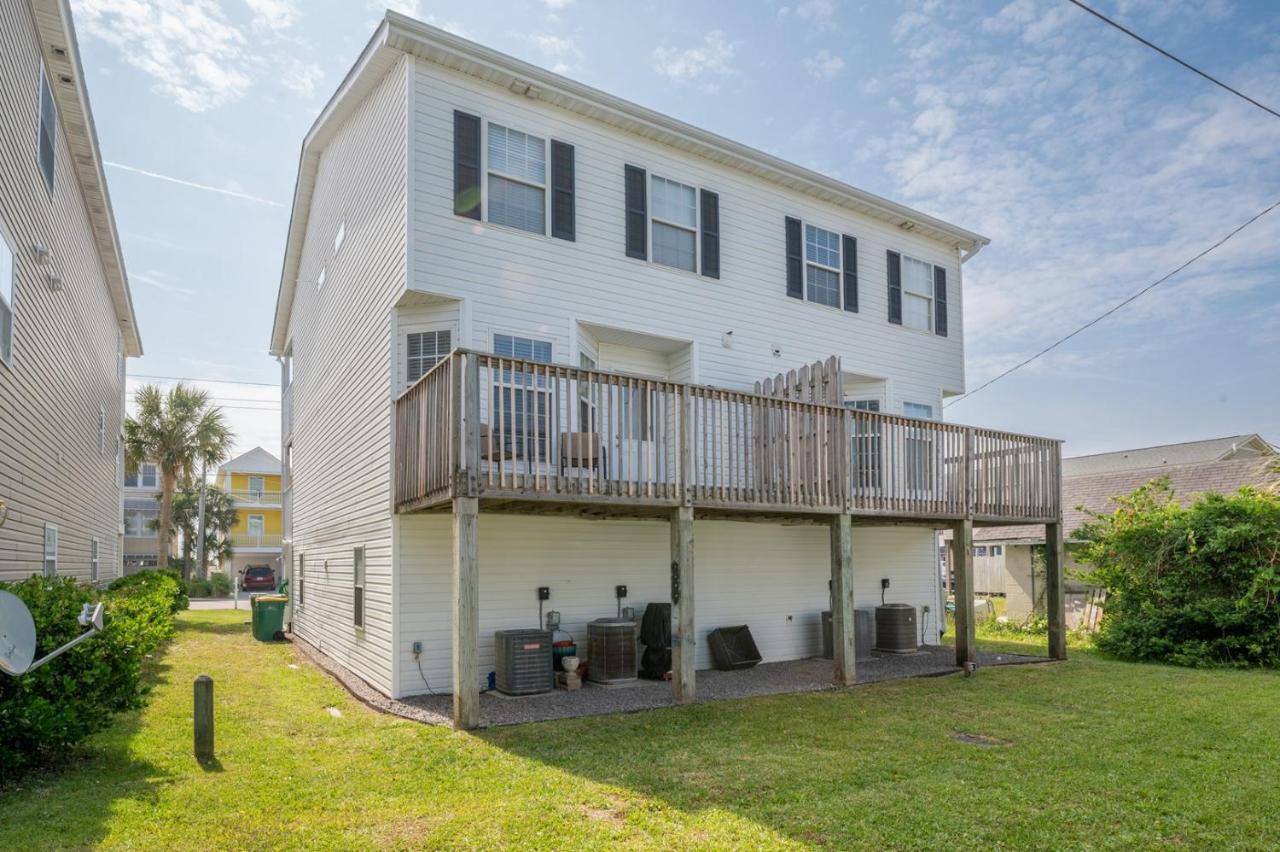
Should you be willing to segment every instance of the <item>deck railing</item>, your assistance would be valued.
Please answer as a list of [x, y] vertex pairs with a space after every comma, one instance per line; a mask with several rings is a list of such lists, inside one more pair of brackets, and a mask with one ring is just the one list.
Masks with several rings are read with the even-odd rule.
[[1058, 479], [1059, 441], [639, 376], [457, 350], [436, 365], [396, 400], [396, 504], [402, 512], [425, 508], [456, 496], [648, 505], [691, 504], [712, 509], [793, 513], [833, 513], [945, 519], [972, 516], [979, 519], [1036, 522], [1056, 519], [1060, 513]]

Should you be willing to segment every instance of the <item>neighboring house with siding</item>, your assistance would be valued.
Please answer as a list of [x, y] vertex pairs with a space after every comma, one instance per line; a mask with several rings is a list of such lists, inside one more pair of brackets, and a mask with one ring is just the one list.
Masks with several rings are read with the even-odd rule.
[[[711, 665], [705, 637], [716, 626], [747, 623], [767, 661], [813, 657], [821, 648], [820, 615], [835, 602], [839, 677], [851, 676], [852, 605], [870, 608], [885, 596], [916, 608], [924, 643], [937, 643], [943, 599], [933, 529], [955, 523], [1055, 519], [1057, 441], [968, 430], [939, 422], [944, 399], [964, 391], [961, 265], [987, 242], [976, 234], [390, 12], [303, 142], [271, 347], [282, 363], [285, 554], [293, 586], [293, 632], [391, 697], [453, 689], [457, 724], [473, 725], [480, 681], [494, 667], [494, 630], [537, 625], [541, 586], [569, 632], [584, 639], [586, 621], [615, 614], [615, 585], [628, 585], [628, 606], [672, 600], [672, 564], [681, 583], [675, 614], [677, 696], [692, 697], [695, 669]], [[1019, 502], [988, 487], [982, 472], [1013, 472], [1012, 457], [1021, 457]]]
[[[1248, 485], [1265, 490], [1275, 486], [1278, 478], [1273, 467], [1278, 451], [1257, 433], [1149, 447], [1063, 459], [1062, 501], [1068, 572], [1079, 568], [1072, 555], [1075, 533], [1091, 519], [1090, 512], [1105, 513], [1115, 509], [1114, 500], [1158, 479], [1166, 478], [1175, 498], [1184, 507], [1206, 492], [1231, 494]], [[1037, 555], [1046, 540], [1042, 525], [984, 527], [974, 531], [975, 590], [980, 594], [1004, 595], [1007, 599], [1006, 615], [1013, 620], [1024, 619], [1037, 609], [1043, 611], [1045, 586], [1044, 568]], [[1081, 591], [1085, 587], [1078, 581], [1070, 582], [1071, 590]]]
[[281, 579], [281, 558], [283, 525], [281, 463], [277, 457], [261, 447], [256, 447], [220, 465], [215, 483], [231, 496], [237, 512], [237, 522], [227, 534], [234, 553], [229, 563], [220, 567], [233, 577], [250, 566], [268, 566], [276, 572], [277, 580]]
[[[136, 467], [126, 466], [124, 477], [123, 522], [123, 571], [127, 574], [156, 567], [160, 564], [157, 523], [160, 509], [159, 494], [162, 488], [158, 467], [155, 463], [145, 462]], [[170, 544], [171, 555], [177, 554], [177, 536]]]
[[126, 358], [141, 355], [141, 346], [68, 4], [62, 0], [5, 0], [0, 3], [0, 437], [0, 580], [17, 580], [38, 572], [102, 581], [118, 575], [122, 565], [122, 444]]

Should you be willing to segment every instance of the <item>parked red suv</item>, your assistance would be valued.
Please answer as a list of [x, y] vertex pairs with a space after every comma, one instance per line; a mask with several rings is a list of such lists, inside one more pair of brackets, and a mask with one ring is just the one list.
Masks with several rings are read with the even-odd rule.
[[241, 580], [241, 589], [247, 591], [274, 591], [276, 587], [276, 580], [273, 569], [267, 566], [250, 566], [244, 570]]

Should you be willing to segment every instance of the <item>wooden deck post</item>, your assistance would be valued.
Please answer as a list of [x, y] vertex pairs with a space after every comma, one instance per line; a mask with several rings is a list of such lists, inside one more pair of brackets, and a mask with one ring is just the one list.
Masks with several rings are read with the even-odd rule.
[[455, 497], [453, 501], [453, 568], [452, 572], [453, 616], [452, 657], [453, 669], [453, 722], [455, 729], [471, 729], [479, 726], [479, 676], [477, 652], [478, 638], [478, 499], [473, 497]]
[[672, 662], [673, 692], [678, 703], [692, 702], [695, 697], [695, 660], [696, 642], [695, 637], [694, 558], [693, 507], [682, 506], [672, 511], [670, 532], [671, 538], [672, 601], [674, 608], [672, 638]]
[[954, 586], [955, 612], [955, 641], [957, 665], [963, 668], [972, 663], [976, 663], [976, 643], [974, 615], [973, 532], [973, 523], [970, 518], [953, 523]]
[[1048, 621], [1048, 636], [1049, 654], [1053, 659], [1062, 660], [1067, 659], [1066, 638], [1064, 576], [1063, 574], [1065, 558], [1062, 523], [1046, 524], [1046, 605]]
[[844, 513], [832, 517], [830, 532], [831, 536], [832, 641], [833, 645], [833, 683], [840, 686], [848, 686], [856, 683], [855, 662], [856, 658], [853, 589], [851, 515]]

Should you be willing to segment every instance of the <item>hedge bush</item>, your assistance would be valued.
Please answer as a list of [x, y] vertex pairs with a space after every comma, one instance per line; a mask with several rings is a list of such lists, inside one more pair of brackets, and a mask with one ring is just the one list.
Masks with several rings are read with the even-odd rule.
[[1088, 579], [1107, 588], [1108, 596], [1096, 645], [1101, 649], [1122, 658], [1194, 666], [1280, 666], [1280, 497], [1247, 488], [1233, 495], [1206, 494], [1185, 509], [1175, 502], [1166, 482], [1157, 481], [1117, 500], [1118, 508], [1110, 515], [1097, 514], [1081, 533], [1087, 542], [1080, 557], [1092, 568]]
[[0, 676], [0, 781], [16, 778], [21, 771], [65, 757], [68, 749], [109, 724], [113, 714], [141, 706], [146, 690], [141, 677], [143, 660], [174, 634], [174, 613], [185, 606], [186, 599], [177, 580], [165, 572], [144, 572], [118, 580], [101, 593], [70, 578], [33, 577], [22, 582], [0, 585], [23, 600], [32, 612], [38, 640], [37, 658], [83, 633], [77, 619], [84, 603], [104, 602], [104, 631], [37, 670], [18, 677]]

